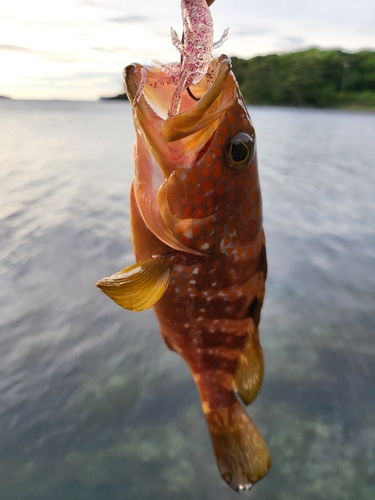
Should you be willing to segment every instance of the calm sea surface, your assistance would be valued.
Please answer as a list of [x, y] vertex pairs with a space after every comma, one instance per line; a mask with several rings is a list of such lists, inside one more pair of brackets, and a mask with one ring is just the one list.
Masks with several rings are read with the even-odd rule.
[[[135, 314], [121, 309], [93, 286], [97, 280], [134, 262], [130, 243], [128, 194], [132, 176], [132, 145], [134, 138], [130, 108], [127, 103], [0, 101], [0, 500], [210, 500], [239, 499], [219, 477], [195, 386], [182, 359], [165, 348], [151, 311]], [[374, 500], [375, 489], [375, 114], [267, 108], [250, 108], [258, 137], [259, 165], [263, 193], [265, 227], [268, 243], [269, 275], [260, 331], [266, 360], [266, 378], [257, 400], [248, 408], [269, 445], [274, 463], [270, 472], [248, 496], [256, 500]]]

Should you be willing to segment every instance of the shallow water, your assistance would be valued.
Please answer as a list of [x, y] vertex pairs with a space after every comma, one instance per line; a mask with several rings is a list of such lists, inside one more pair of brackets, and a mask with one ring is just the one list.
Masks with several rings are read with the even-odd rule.
[[[219, 477], [194, 384], [182, 359], [164, 347], [152, 312], [132, 313], [120, 309], [93, 286], [96, 280], [134, 262], [129, 235], [128, 192], [132, 177], [132, 145], [134, 138], [130, 108], [126, 103], [0, 101], [0, 487], [2, 500], [206, 499], [238, 498]], [[262, 314], [261, 333], [266, 362], [266, 377], [259, 396], [249, 410], [268, 442], [273, 460], [272, 470], [248, 495], [257, 500], [373, 499], [375, 488], [375, 305], [375, 169], [375, 114], [268, 108], [250, 108], [257, 133], [269, 266], [266, 299]]]

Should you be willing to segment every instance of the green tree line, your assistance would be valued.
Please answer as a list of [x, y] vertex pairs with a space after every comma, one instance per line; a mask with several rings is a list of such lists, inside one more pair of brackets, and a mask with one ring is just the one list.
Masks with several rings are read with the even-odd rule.
[[233, 70], [239, 84], [245, 100], [248, 104], [267, 105], [278, 105], [308, 107], [375, 109], [375, 51], [365, 50], [355, 53], [347, 53], [340, 50], [321, 50], [313, 48], [303, 51], [279, 55], [275, 54], [255, 57], [249, 60], [244, 60], [233, 56], [232, 60]]

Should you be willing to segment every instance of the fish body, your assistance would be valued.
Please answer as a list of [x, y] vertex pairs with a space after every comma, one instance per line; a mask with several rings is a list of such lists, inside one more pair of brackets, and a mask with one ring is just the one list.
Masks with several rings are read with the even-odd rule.
[[137, 264], [97, 283], [100, 288], [123, 307], [138, 311], [153, 305], [164, 340], [168, 347], [182, 356], [190, 368], [198, 389], [220, 472], [225, 481], [234, 489], [248, 489], [269, 470], [270, 459], [266, 444], [252, 420], [238, 400], [236, 394], [248, 405], [257, 395], [263, 376], [263, 355], [259, 340], [258, 328], [264, 295], [267, 266], [262, 217], [261, 195], [258, 174], [255, 131], [231, 68], [230, 59], [224, 55], [211, 63], [216, 75], [213, 83], [204, 77], [194, 89], [194, 94], [203, 96], [197, 104], [185, 90], [181, 99], [181, 113], [168, 118], [168, 107], [176, 88], [161, 69], [133, 64], [124, 69], [124, 80], [130, 103], [144, 85], [133, 116], [136, 133], [135, 157], [135, 175], [130, 194], [132, 240]]

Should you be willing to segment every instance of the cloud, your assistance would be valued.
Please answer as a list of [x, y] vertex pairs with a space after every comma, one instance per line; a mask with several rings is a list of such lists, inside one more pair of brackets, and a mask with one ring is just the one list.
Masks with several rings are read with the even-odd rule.
[[110, 22], [123, 24], [134, 23], [148, 21], [150, 18], [148, 16], [136, 15], [129, 15], [127, 16], [120, 16], [112, 18], [106, 19]]
[[113, 53], [117, 52], [117, 50], [112, 48], [95, 47], [91, 47], [90, 50], [95, 51], [109, 53]]
[[287, 44], [287, 45], [295, 47], [301, 47], [307, 44], [306, 40], [300, 37], [296, 36], [286, 36], [282, 38]]
[[82, 56], [76, 53], [68, 52], [67, 53], [61, 52], [45, 52], [39, 51], [41, 52], [33, 52], [37, 55], [41, 57], [45, 60], [49, 62], [68, 63], [77, 62], [81, 60], [82, 60]]
[[101, 87], [105, 85], [112, 87], [122, 85], [122, 77], [121, 72], [110, 72], [88, 71], [81, 71], [70, 73], [50, 76], [30, 78], [34, 85], [43, 85], [53, 87], [58, 87], [66, 85], [80, 87], [84, 86], [97, 87]]
[[51, 62], [64, 62], [68, 63], [72, 62], [76, 62], [82, 58], [78, 54], [73, 52], [52, 52], [36, 50], [21, 46], [4, 44], [0, 44], [0, 51], [8, 51], [13, 52], [24, 53], [28, 54], [32, 56], [36, 56], [40, 57], [45, 60]]
[[270, 33], [274, 31], [273, 29], [269, 28], [262, 27], [248, 26], [249, 27], [245, 27], [235, 28], [230, 31], [237, 37], [240, 37], [252, 35], [265, 35]]
[[111, 8], [105, 1], [87, 0], [75, 0], [75, 2], [77, 5], [81, 5], [85, 7], [92, 7], [107, 8]]
[[30, 49], [25, 47], [13, 45], [0, 44], [0, 50], [3, 51], [25, 52], [34, 53], [32, 52], [35, 52]]
[[101, 8], [106, 10], [110, 9], [111, 10], [118, 10], [122, 8], [123, 6], [123, 0], [74, 0], [74, 4], [81, 5], [85, 7], [90, 7]]
[[286, 36], [285, 35], [284, 40], [291, 45], [303, 45], [305, 42], [306, 41], [302, 38], [298, 36]]
[[129, 51], [129, 47], [121, 46], [117, 47], [107, 47], [109, 48], [101, 47], [91, 47], [90, 50], [100, 52], [116, 54], [120, 54], [125, 53], [128, 51]]

